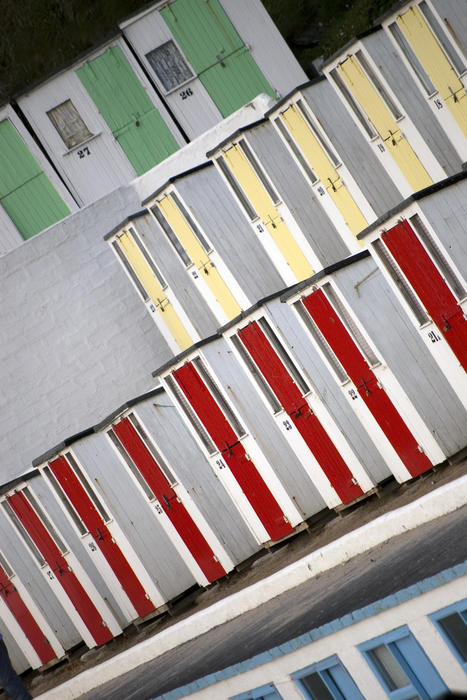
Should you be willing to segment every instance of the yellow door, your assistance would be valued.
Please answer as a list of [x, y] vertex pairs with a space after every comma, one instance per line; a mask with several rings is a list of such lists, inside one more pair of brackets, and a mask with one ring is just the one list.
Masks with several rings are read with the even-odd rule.
[[360, 105], [383, 140], [386, 147], [414, 191], [417, 191], [432, 184], [433, 182], [410, 145], [402, 133], [395, 119], [370, 81], [367, 77], [354, 57], [350, 57], [338, 66], [338, 72]]
[[463, 132], [467, 137], [467, 96], [466, 91], [454, 68], [433, 34], [417, 6], [413, 7], [397, 19], [397, 23], [408, 41], [435, 87]]
[[241, 313], [241, 309], [234, 297], [205, 250], [171, 196], [167, 194], [157, 203], [161, 211], [190, 258], [201, 274], [229, 320]]
[[182, 351], [193, 344], [193, 340], [189, 336], [182, 323], [142, 253], [130, 234], [125, 232], [115, 240], [129, 264], [154, 304], [160, 316]]
[[235, 145], [223, 153], [228, 164], [245, 193], [297, 279], [302, 280], [311, 276], [314, 272], [295, 239], [280, 216], [272, 200], [253, 169], [245, 155], [239, 146]]
[[291, 105], [281, 116], [291, 135], [300, 148], [311, 167], [330, 195], [351, 231], [356, 235], [366, 227], [368, 223], [346, 187], [343, 183], [332, 162], [303, 116], [295, 105]]

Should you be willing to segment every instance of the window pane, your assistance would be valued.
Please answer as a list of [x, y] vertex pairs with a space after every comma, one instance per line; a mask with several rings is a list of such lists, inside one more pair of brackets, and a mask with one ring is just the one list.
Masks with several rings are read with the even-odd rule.
[[377, 133], [358, 104], [353, 97], [336, 69], [333, 69], [330, 73], [330, 77], [334, 80], [340, 91], [362, 126], [370, 138], [377, 136]]
[[309, 393], [310, 389], [298, 370], [293, 361], [278, 338], [266, 319], [263, 317], [258, 320], [259, 325], [266, 336], [297, 385], [303, 394]]
[[279, 203], [280, 199], [265, 174], [257, 159], [244, 139], [243, 139], [238, 142], [238, 144], [266, 191], [275, 204]]
[[282, 406], [277, 400], [275, 396], [254, 362], [243, 345], [240, 339], [236, 336], [232, 336], [231, 340], [233, 344], [238, 351], [256, 382], [268, 401], [274, 413], [278, 413], [282, 410]]
[[45, 514], [45, 513], [32, 494], [29, 488], [23, 488], [23, 492], [29, 502], [35, 511], [37, 515], [44, 525], [50, 535], [59, 549], [62, 553], [66, 553], [67, 549], [65, 545], [58, 534], [56, 530]]
[[192, 361], [204, 382], [218, 404], [221, 410], [231, 425], [238, 437], [241, 437], [247, 433], [224, 398], [203, 362], [201, 358], [197, 358]]
[[334, 696], [333, 696], [320, 676], [319, 673], [314, 673], [301, 679], [301, 682], [310, 695], [313, 700], [334, 700]]
[[44, 473], [65, 509], [74, 523], [81, 535], [87, 534], [88, 530], [78, 514], [75, 510], [50, 468], [48, 466], [44, 468]]
[[111, 441], [114, 445], [141, 487], [149, 500], [154, 500], [154, 495], [152, 491], [136, 465], [121, 443], [113, 430], [109, 430], [107, 434]]
[[114, 250], [134, 284], [138, 292], [141, 296], [145, 302], [149, 301], [149, 296], [132, 268], [119, 244], [117, 240], [112, 241], [112, 246]]
[[382, 644], [369, 651], [368, 654], [372, 660], [387, 687], [389, 691], [393, 691], [411, 685], [410, 681], [386, 645]]
[[128, 231], [131, 235], [136, 244], [144, 258], [157, 280], [160, 285], [163, 289], [167, 287], [167, 283], [152, 259], [143, 243], [133, 227], [129, 227]]
[[201, 423], [196, 414], [191, 407], [188, 401], [176, 382], [170, 375], [165, 378], [167, 384], [176, 397], [180, 406], [203, 444], [207, 450], [209, 454], [213, 454], [218, 451], [216, 446], [211, 440], [209, 435]]
[[336, 166], [340, 164], [340, 162], [337, 156], [327, 143], [322, 137], [319, 131], [315, 127], [311, 119], [303, 100], [299, 99], [297, 102], [297, 105], [303, 117], [307, 123], [310, 129], [330, 159], [332, 163]]
[[280, 118], [275, 118], [274, 122], [281, 134], [300, 164], [312, 183], [317, 182], [317, 177], [314, 173], [309, 164], [290, 135], [284, 124]]
[[208, 253], [212, 251], [212, 247], [211, 247], [186, 209], [175, 192], [172, 192], [170, 196], [183, 216], [197, 238], [205, 251]]
[[45, 560], [33, 541], [25, 528], [10, 505], [7, 501], [3, 501], [2, 505], [14, 525], [33, 555], [41, 567], [45, 565]]
[[192, 262], [186, 251], [173, 230], [157, 205], [155, 205], [150, 209], [153, 214], [177, 253], [186, 267], [193, 263]]
[[330, 346], [304, 306], [300, 300], [294, 304], [294, 306], [305, 325], [338, 377], [339, 381], [344, 382], [348, 380], [348, 375]]
[[362, 51], [360, 50], [356, 52], [356, 56], [360, 64], [370, 80], [391, 112], [395, 119], [399, 119], [402, 115], [398, 108], [373, 70]]
[[164, 474], [171, 485], [176, 484], [176, 478], [163, 459], [144, 430], [134, 414], [130, 414], [129, 419], [132, 424], [159, 467]]
[[75, 473], [82, 485], [90, 499], [100, 514], [104, 521], [108, 522], [111, 519], [109, 515], [106, 511], [103, 505], [94, 492], [71, 453], [67, 453], [66, 458], [72, 467]]
[[438, 622], [458, 652], [464, 662], [467, 662], [467, 625], [465, 621], [459, 613], [455, 613], [439, 620]]
[[228, 167], [223, 157], [219, 156], [216, 160], [217, 163], [224, 176], [237, 197], [240, 203], [243, 207], [248, 217], [251, 221], [259, 217], [244, 193], [238, 182]]
[[0, 554], [0, 566], [2, 567], [6, 574], [8, 578], [11, 578], [14, 574], [13, 570], [11, 568], [4, 557], [3, 557], [1, 553]]
[[71, 101], [67, 100], [47, 112], [48, 117], [64, 142], [68, 149], [78, 145], [91, 137], [92, 135]]
[[169, 41], [146, 54], [146, 58], [161, 82], [165, 90], [169, 91], [193, 77], [193, 73], [188, 66], [179, 50], [172, 40]]
[[435, 88], [429, 77], [405, 37], [399, 26], [395, 22], [389, 25], [389, 30], [399, 47], [421, 82], [427, 94], [430, 95], [436, 92]]

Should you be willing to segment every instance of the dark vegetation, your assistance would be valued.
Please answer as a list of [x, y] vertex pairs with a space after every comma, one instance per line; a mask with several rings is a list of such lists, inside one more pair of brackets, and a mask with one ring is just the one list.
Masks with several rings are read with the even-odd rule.
[[[1, 0], [2, 37], [0, 44], [0, 103], [5, 103], [10, 97], [71, 61], [81, 53], [102, 42], [115, 31], [120, 20], [148, 4], [147, 0], [21, 0]], [[394, 0], [262, 0], [307, 73], [313, 75], [312, 61], [319, 56], [328, 56], [341, 47], [357, 33], [369, 27], [382, 12], [392, 5]]]

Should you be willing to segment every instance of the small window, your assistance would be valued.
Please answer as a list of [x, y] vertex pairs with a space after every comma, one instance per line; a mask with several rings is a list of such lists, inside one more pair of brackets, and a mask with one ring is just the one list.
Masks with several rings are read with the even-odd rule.
[[280, 118], [275, 118], [274, 122], [285, 141], [308, 177], [312, 183], [317, 182], [318, 178], [312, 170], [308, 161], [304, 156], [299, 148], [291, 136], [288, 130]]
[[237, 180], [227, 165], [223, 157], [219, 156], [216, 161], [220, 169], [239, 201], [239, 202], [244, 209], [247, 216], [252, 221], [258, 218], [257, 214]]
[[228, 699], [230, 700], [282, 700], [282, 697], [272, 683], [270, 683], [259, 688], [239, 694]]
[[427, 95], [431, 95], [435, 93], [436, 89], [410, 45], [406, 39], [402, 31], [396, 22], [390, 24], [388, 28], [398, 46], [419, 79]]
[[336, 374], [340, 382], [343, 383], [349, 380], [347, 373], [318, 327], [300, 300], [293, 305], [295, 309], [326, 359]]
[[299, 686], [303, 694], [307, 700], [364, 700], [363, 696], [347, 670], [335, 655], [329, 659], [324, 660], [298, 672], [293, 673], [292, 677]]
[[68, 550], [55, 528], [45, 514], [42, 508], [38, 503], [28, 487], [23, 489], [23, 493], [27, 499], [48, 532], [63, 555]]
[[151, 502], [155, 498], [154, 494], [138, 468], [119, 440], [116, 434], [113, 430], [108, 430], [107, 434], [109, 438], [126, 464], [147, 497]]
[[243, 152], [250, 165], [271, 199], [275, 205], [280, 203], [280, 198], [267, 177], [261, 165], [245, 140], [241, 139], [238, 143], [238, 145]]
[[367, 76], [392, 114], [395, 119], [401, 119], [402, 114], [374, 71], [366, 57], [362, 51], [358, 50], [356, 53], [356, 57]]
[[260, 327], [292, 377], [303, 394], [307, 394], [310, 390], [310, 388], [305, 381], [288, 353], [271, 327], [267, 319], [263, 317], [259, 319], [258, 323]]
[[137, 246], [149, 267], [156, 278], [158, 282], [162, 289], [164, 289], [168, 286], [160, 271], [154, 262], [140, 238], [133, 227], [129, 227], [128, 231], [132, 237]]
[[437, 19], [429, 6], [425, 0], [421, 1], [419, 8], [424, 16], [426, 21], [434, 35], [457, 72], [459, 76], [467, 70], [464, 62], [457, 53], [451, 44]]
[[443, 276], [451, 288], [458, 300], [465, 298], [467, 295], [467, 291], [462, 282], [456, 274], [432, 235], [418, 214], [414, 214], [409, 220], [421, 241], [429, 253]]
[[158, 466], [167, 479], [171, 486], [177, 483], [177, 480], [147, 434], [139, 422], [134, 414], [130, 414], [128, 418], [131, 423]]
[[333, 69], [330, 73], [330, 76], [335, 83], [342, 95], [357, 118], [363, 128], [369, 137], [371, 139], [377, 136], [377, 133], [368, 119], [354, 98], [341, 77], [337, 69]]
[[430, 319], [404, 276], [393, 259], [387, 248], [380, 238], [371, 244], [373, 249], [382, 265], [386, 270], [390, 277], [396, 285], [405, 301], [415, 316], [417, 321], [421, 326], [429, 322]]
[[271, 390], [268, 384], [245, 348], [238, 336], [234, 335], [231, 338], [233, 344], [242, 358], [242, 359], [248, 368], [256, 383], [269, 403], [274, 413], [279, 413], [282, 409], [282, 407]]
[[304, 102], [301, 98], [297, 102], [297, 106], [299, 110], [311, 131], [320, 144], [323, 149], [326, 153], [334, 166], [338, 166], [340, 163], [339, 159], [335, 153], [330, 147], [327, 142], [323, 139], [319, 131], [315, 126], [312, 120]]
[[446, 692], [447, 688], [436, 670], [418, 642], [406, 626], [360, 645], [359, 648], [379, 682], [391, 700], [411, 700], [416, 697], [426, 700], [437, 697]]
[[467, 598], [429, 616], [436, 625], [466, 672], [467, 672]]
[[135, 273], [126, 256], [120, 246], [117, 239], [112, 241], [112, 246], [117, 256], [121, 262], [127, 273], [134, 284], [138, 292], [144, 301], [148, 302], [150, 298], [144, 287]]
[[323, 286], [323, 290], [337, 313], [349, 332], [353, 337], [359, 348], [366, 358], [371, 367], [380, 363], [378, 358], [367, 341], [345, 306], [341, 301], [339, 297], [330, 283], [325, 283]]
[[209, 435], [198, 418], [196, 414], [191, 407], [185, 396], [172, 376], [165, 376], [165, 380], [168, 386], [176, 398], [180, 407], [183, 411], [204, 446], [210, 455], [215, 454], [218, 450], [216, 446], [212, 441]]
[[93, 490], [78, 464], [71, 453], [69, 451], [65, 456], [85, 490], [88, 496], [105, 522], [108, 522], [112, 519], [105, 509], [102, 503]]
[[176, 88], [194, 76], [178, 48], [172, 40], [169, 41], [146, 54], [146, 58], [165, 89], [168, 92]]
[[192, 230], [201, 245], [207, 254], [208, 253], [212, 252], [212, 248], [187, 210], [182, 203], [180, 199], [176, 193], [172, 192], [170, 196], [189, 226]]
[[4, 571], [7, 577], [10, 579], [14, 576], [14, 572], [11, 568], [6, 560], [2, 554], [0, 552], [0, 566]]
[[77, 111], [71, 100], [67, 100], [46, 113], [68, 149], [75, 147], [87, 140], [93, 136]]
[[182, 260], [183, 264], [187, 267], [193, 264], [187, 252], [176, 235], [172, 228], [160, 209], [156, 203], [150, 210], [154, 216], [169, 240], [176, 252]]
[[40, 551], [36, 546], [25, 527], [23, 525], [8, 501], [3, 501], [2, 506], [27, 546], [37, 561], [40, 567], [44, 566], [46, 562]]
[[196, 368], [202, 379], [223, 413], [236, 433], [238, 438], [243, 436], [247, 433], [233, 411], [223, 396], [203, 361], [199, 357], [193, 360], [193, 364]]
[[46, 466], [43, 471], [44, 474], [50, 483], [58, 498], [66, 510], [81, 536], [88, 534], [88, 529], [77, 512], [52, 471], [50, 466]]

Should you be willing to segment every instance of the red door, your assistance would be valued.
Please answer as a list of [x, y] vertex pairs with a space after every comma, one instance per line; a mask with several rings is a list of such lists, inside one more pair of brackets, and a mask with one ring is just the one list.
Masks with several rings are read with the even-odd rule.
[[366, 362], [365, 358], [321, 289], [302, 299], [304, 305], [356, 387], [360, 396], [376, 420], [389, 441], [410, 473], [413, 477], [433, 467], [425, 454], [420, 451], [417, 442], [383, 388], [379, 386], [377, 378]]
[[459, 304], [407, 220], [404, 220], [382, 235], [382, 239], [423, 304], [427, 312], [446, 340], [463, 367], [467, 370], [467, 321]]
[[96, 508], [91, 499], [66, 458], [62, 456], [49, 463], [49, 465], [53, 473], [97, 544], [135, 608], [139, 616], [144, 616], [155, 610], [155, 606], [147, 596], [145, 590], [136, 576], [118, 545], [114, 540], [101, 515]]
[[22, 492], [18, 492], [7, 499], [10, 505], [54, 574], [97, 644], [100, 645], [110, 641], [113, 637], [98, 611], [75, 575], [69, 568], [68, 564], [50, 535]]
[[359, 485], [354, 482], [353, 475], [316, 416], [311, 410], [302, 393], [259, 325], [255, 322], [250, 322], [246, 327], [238, 331], [238, 336], [258, 367], [284, 409], [288, 414], [324, 472], [343, 503], [347, 503], [355, 499], [363, 493]]
[[289, 522], [285, 519], [284, 513], [253, 463], [248, 457], [242, 444], [198, 373], [192, 363], [188, 363], [172, 373], [175, 379], [221, 454], [232, 473], [267, 532], [271, 540], [277, 540], [290, 533], [293, 529]]
[[127, 417], [112, 427], [121, 443], [143, 476], [171, 522], [208, 580], [211, 582], [223, 577], [226, 573], [216, 556], [183, 504], [178, 499], [176, 494], [151, 453]]
[[45, 664], [57, 657], [55, 652], [11, 581], [8, 577], [4, 569], [0, 565], [0, 595], [6, 604], [39, 657], [42, 664]]

